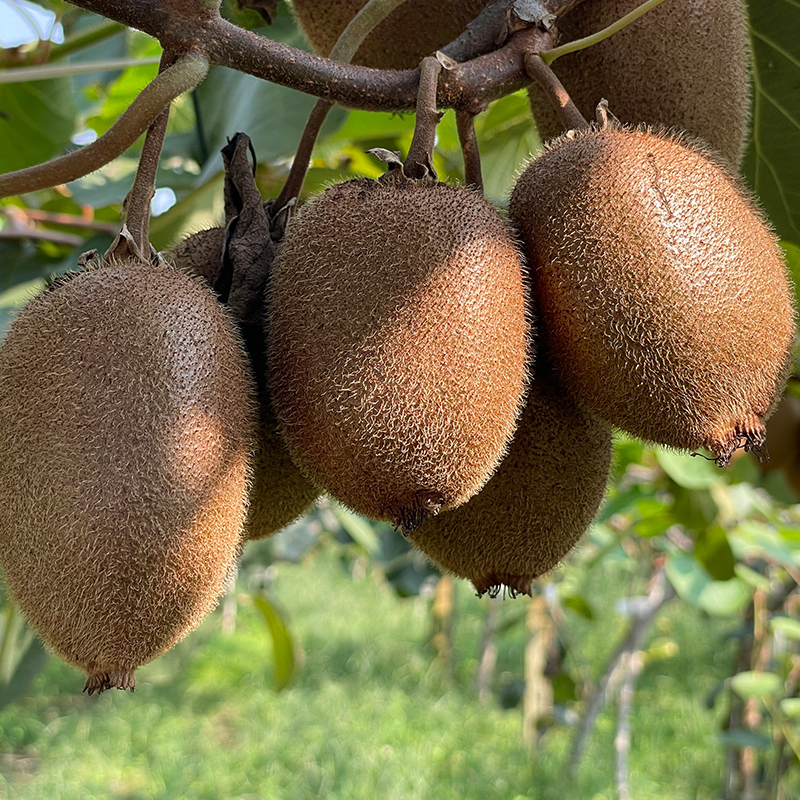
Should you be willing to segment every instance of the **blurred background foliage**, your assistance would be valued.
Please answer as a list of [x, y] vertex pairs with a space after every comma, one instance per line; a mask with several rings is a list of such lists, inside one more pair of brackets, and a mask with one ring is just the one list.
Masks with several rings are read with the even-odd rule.
[[[477, 599], [468, 584], [443, 577], [388, 526], [366, 521], [328, 501], [275, 538], [247, 545], [235, 583], [207, 623], [172, 651], [138, 672], [136, 697], [115, 693], [93, 699], [77, 694], [82, 678], [46, 653], [9, 600], [0, 609], [0, 797], [119, 798], [562, 798], [620, 797], [622, 770], [636, 799], [800, 797], [800, 383], [792, 379], [783, 405], [769, 427], [770, 465], [741, 452], [729, 469], [619, 437], [609, 499], [586, 540], [557, 571], [537, 583], [534, 599]], [[56, 0], [0, 0], [0, 32], [13, 15], [34, 30], [23, 43], [3, 41], [0, 51], [0, 173], [37, 163], [102, 135], [154, 75], [160, 50], [155, 41]], [[216, 66], [198, 89], [174, 104], [153, 206], [152, 241], [160, 249], [222, 219], [222, 147], [237, 130], [250, 135], [258, 157], [257, 180], [265, 199], [279, 193], [313, 99]], [[74, 267], [79, 253], [111, 244], [142, 142], [112, 164], [71, 184], [0, 201], [0, 329], [49, 277]], [[750, 0], [755, 66], [753, 137], [744, 172], [783, 239], [788, 263], [800, 286], [800, 43], [800, 6]], [[414, 116], [335, 110], [323, 130], [303, 192], [313, 195], [335, 180], [383, 172], [370, 147], [407, 151]], [[494, 103], [476, 122], [488, 197], [503, 206], [520, 166], [540, 145], [523, 92]], [[284, 2], [273, 25], [225, 0], [226, 16], [271, 38], [304, 48]], [[454, 116], [448, 111], [439, 128], [435, 169], [448, 182], [464, 178]], [[55, 77], [31, 81], [20, 68], [44, 62], [61, 68]]]

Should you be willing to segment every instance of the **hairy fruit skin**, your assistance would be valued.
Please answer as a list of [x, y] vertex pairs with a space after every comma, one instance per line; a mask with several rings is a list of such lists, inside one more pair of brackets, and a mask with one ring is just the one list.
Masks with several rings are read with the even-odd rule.
[[[413, 69], [419, 66], [419, 61], [454, 40], [491, 0], [408, 0], [390, 14], [367, 38], [355, 55], [353, 64], [386, 69]], [[311, 45], [318, 54], [327, 56], [350, 21], [366, 4], [367, 0], [339, 0], [325, 4], [317, 0], [293, 0], [293, 11]]]
[[42, 638], [62, 659], [88, 673], [86, 688], [90, 693], [114, 686], [133, 689], [133, 670], [169, 649], [195, 627], [215, 605], [238, 555], [247, 506], [248, 468], [255, 418], [255, 391], [235, 325], [202, 282], [169, 267], [144, 265], [132, 260], [81, 272], [36, 296], [17, 318], [0, 350], [0, 486], [0, 559], [7, 585]]
[[411, 536], [413, 543], [446, 572], [471, 580], [478, 594], [496, 594], [504, 585], [513, 593], [531, 594], [531, 582], [555, 567], [573, 548], [594, 519], [605, 495], [611, 461], [612, 439], [610, 427], [581, 408], [557, 384], [552, 376], [540, 370], [530, 385], [526, 404], [508, 454], [482, 491], [459, 508], [425, 521]]
[[741, 187], [713, 158], [696, 146], [661, 132], [612, 126], [571, 133], [554, 141], [523, 173], [512, 194], [509, 211], [524, 240], [549, 348], [561, 380], [585, 405], [613, 425], [643, 439], [686, 450], [706, 447], [723, 466], [738, 446], [759, 448], [764, 439], [764, 423], [785, 386], [795, 328], [793, 294], [776, 237]]
[[[704, 142], [726, 160], [730, 168], [737, 171], [745, 151], [750, 115], [750, 52], [747, 13], [744, 0], [668, 0], [602, 42], [558, 58], [552, 67], [581, 113], [589, 120], [594, 119], [596, 105], [605, 97], [611, 111], [622, 123], [644, 123], [687, 131]], [[584, 0], [558, 21], [560, 45], [598, 32], [641, 5], [640, 0]], [[543, 139], [554, 137], [564, 130], [543, 90], [533, 85], [529, 92], [534, 119]]]
[[443, 184], [362, 180], [336, 185], [306, 205], [291, 222], [274, 264], [268, 294], [267, 340], [270, 393], [290, 451], [311, 479], [356, 512], [412, 530], [425, 517], [467, 501], [489, 478], [512, 435], [524, 393], [529, 334], [520, 256], [505, 220], [477, 193]]
[[[263, 382], [258, 381], [260, 417], [251, 467], [253, 477], [247, 517], [244, 528], [244, 535], [247, 540], [266, 538], [280, 531], [307, 513], [320, 495], [320, 491], [306, 478], [293, 461], [279, 430], [279, 426]], [[212, 286], [216, 283], [222, 267], [225, 244], [225, 227], [215, 227], [189, 235], [172, 249], [170, 257], [179, 268], [202, 277]], [[249, 352], [251, 366], [256, 369], [256, 359], [253, 353]], [[250, 343], [245, 340], [246, 349]]]

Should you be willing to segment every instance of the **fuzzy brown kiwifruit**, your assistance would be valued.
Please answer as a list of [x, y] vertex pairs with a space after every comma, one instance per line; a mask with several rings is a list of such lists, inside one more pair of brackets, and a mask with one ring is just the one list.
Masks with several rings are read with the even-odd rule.
[[510, 214], [522, 234], [550, 351], [565, 386], [607, 422], [647, 440], [690, 451], [705, 446], [723, 466], [737, 447], [758, 448], [764, 442], [764, 421], [785, 386], [795, 326], [793, 293], [775, 235], [738, 182], [697, 145], [661, 132], [610, 125], [564, 135], [550, 144], [526, 169], [511, 195]]
[[274, 263], [268, 292], [267, 333], [270, 393], [290, 451], [312, 480], [356, 512], [411, 530], [425, 517], [467, 501], [489, 478], [513, 433], [525, 386], [528, 329], [521, 260], [506, 221], [479, 195], [469, 190], [432, 182], [359, 179], [333, 186], [302, 208], [291, 222]]
[[608, 425], [579, 407], [557, 384], [553, 376], [540, 370], [530, 385], [526, 405], [508, 454], [486, 486], [463, 506], [425, 521], [411, 536], [413, 543], [444, 570], [471, 580], [478, 594], [496, 594], [505, 586], [513, 593], [531, 594], [531, 581], [555, 567], [576, 544], [593, 520], [604, 497], [611, 463], [611, 430]]
[[[246, 539], [261, 539], [277, 533], [307, 512], [321, 493], [303, 474], [294, 463], [283, 440], [265, 387], [259, 382], [259, 396], [260, 416], [256, 446], [251, 465], [253, 478], [244, 533]], [[223, 250], [225, 242], [225, 228], [216, 227], [190, 235], [179, 243], [170, 253], [170, 257], [179, 268], [185, 269], [204, 278], [213, 286], [219, 279], [223, 264]], [[255, 354], [249, 352], [251, 365], [256, 371], [259, 367], [253, 363]]]
[[223, 253], [225, 242], [225, 227], [217, 226], [208, 229], [202, 230], [187, 236], [175, 245], [169, 252], [169, 259], [177, 268], [203, 277], [213, 287], [222, 271]]
[[[387, 69], [412, 69], [418, 67], [420, 60], [453, 41], [492, 0], [442, 0], [436, 3], [429, 0], [407, 0], [401, 6], [390, 14], [366, 39], [354, 57], [352, 63], [371, 67]], [[329, 3], [312, 0], [294, 0], [292, 5], [295, 15], [311, 45], [318, 54], [327, 56], [350, 21], [366, 4], [367, 0], [339, 0]]]
[[[721, 155], [734, 170], [739, 168], [745, 148], [750, 114], [750, 53], [747, 15], [744, 0], [668, 0], [606, 40], [583, 50], [562, 56], [553, 63], [553, 68], [583, 116], [592, 120], [595, 107], [602, 98], [608, 99], [610, 111], [622, 122], [680, 128], [701, 139]], [[584, 0], [558, 21], [559, 45], [596, 33], [641, 5], [641, 0]], [[564, 130], [547, 98], [537, 85], [529, 90], [533, 113], [542, 138], [549, 139]]]
[[255, 389], [237, 329], [212, 292], [199, 280], [172, 268], [121, 260], [58, 281], [34, 298], [16, 319], [0, 349], [0, 560], [9, 590], [48, 646], [67, 662], [87, 672], [88, 693], [113, 687], [134, 689], [134, 670], [179, 642], [215, 605], [237, 560], [247, 506], [248, 466], [255, 425]]

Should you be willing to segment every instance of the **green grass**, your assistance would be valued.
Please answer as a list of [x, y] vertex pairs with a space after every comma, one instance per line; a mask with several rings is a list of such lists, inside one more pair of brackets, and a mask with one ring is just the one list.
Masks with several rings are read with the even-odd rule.
[[[52, 658], [24, 700], [0, 712], [0, 797], [54, 799], [242, 800], [253, 798], [380, 800], [586, 799], [613, 798], [613, 709], [602, 714], [576, 781], [563, 779], [561, 771], [573, 730], [555, 723], [545, 733], [533, 759], [521, 740], [521, 710], [479, 705], [470, 684], [485, 603], [474, 598], [466, 584], [458, 584], [455, 682], [451, 686], [426, 643], [430, 621], [427, 599], [398, 600], [375, 572], [354, 580], [331, 552], [327, 551], [304, 565], [280, 564], [273, 590], [288, 612], [292, 631], [304, 650], [304, 666], [288, 689], [277, 694], [272, 690], [271, 651], [265, 625], [244, 593], [239, 595], [235, 634], [222, 634], [220, 612], [169, 654], [138, 671], [135, 695], [113, 692], [90, 698], [80, 694], [82, 675]], [[639, 800], [692, 800], [719, 796], [723, 751], [716, 745], [717, 713], [704, 708], [704, 698], [725, 675], [734, 648], [722, 638], [730, 623], [710, 622], [676, 601], [664, 614], [653, 634], [678, 642], [677, 656], [648, 665], [638, 684], [631, 757], [632, 793]], [[591, 622], [569, 612], [565, 635], [571, 649], [568, 666], [595, 678], [620, 629], [608, 586], [618, 594], [637, 589], [620, 566], [618, 575], [592, 575], [583, 589], [592, 596], [600, 621]], [[499, 642], [498, 683], [522, 677], [523, 625], [516, 625]], [[521, 600], [503, 604], [502, 617], [515, 616]]]

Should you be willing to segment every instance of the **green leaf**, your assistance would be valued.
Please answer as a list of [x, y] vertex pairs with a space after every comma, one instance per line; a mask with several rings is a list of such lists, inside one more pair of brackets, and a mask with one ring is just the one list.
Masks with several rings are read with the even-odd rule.
[[266, 622], [273, 642], [274, 677], [276, 691], [280, 691], [288, 685], [295, 671], [294, 645], [282, 613], [266, 594], [260, 593], [253, 598], [256, 608], [260, 611]]
[[65, 78], [13, 84], [0, 84], [0, 173], [21, 169], [41, 163], [61, 154], [69, 142], [75, 128], [75, 110], [70, 79]]
[[573, 595], [562, 598], [562, 602], [563, 606], [570, 609], [581, 616], [590, 620], [594, 619], [594, 613], [591, 607], [585, 599], [578, 595]]
[[770, 587], [770, 582], [768, 578], [742, 563], [736, 563], [734, 569], [737, 576], [753, 588], [768, 591]]
[[720, 526], [715, 526], [699, 532], [695, 545], [695, 556], [706, 569], [713, 578], [719, 581], [727, 581], [735, 576], [735, 559], [728, 540], [726, 530]]
[[370, 524], [338, 504], [333, 504], [331, 508], [338, 521], [353, 540], [364, 548], [369, 554], [373, 555], [377, 553], [379, 548], [379, 543], [378, 538], [374, 530]]
[[754, 83], [752, 137], [743, 168], [746, 178], [758, 195], [766, 211], [782, 238], [800, 242], [800, 160], [796, 157], [800, 149], [800, 93], [796, 90], [800, 79], [800, 38], [796, 35], [800, 27], [800, 4], [793, 2], [778, 3], [773, 0], [749, 0], [752, 45], [754, 57], [753, 72]]
[[28, 687], [36, 676], [44, 667], [48, 659], [48, 655], [39, 638], [34, 636], [15, 668], [8, 683], [0, 685], [0, 709], [11, 703], [15, 702], [23, 697]]
[[719, 469], [713, 463], [700, 456], [693, 457], [687, 454], [681, 454], [666, 450], [657, 450], [655, 453], [657, 461], [666, 474], [680, 486], [689, 489], [707, 489], [720, 479]]
[[780, 706], [783, 713], [788, 717], [793, 719], [799, 717], [800, 717], [800, 698], [786, 698], [781, 701]]
[[698, 605], [701, 609], [714, 616], [731, 616], [739, 614], [750, 601], [751, 595], [748, 585], [736, 578], [720, 581], [710, 581], [699, 597]]
[[779, 676], [770, 672], [748, 671], [739, 673], [729, 680], [731, 687], [742, 699], [773, 697], [783, 691], [783, 682]]
[[800, 621], [786, 616], [775, 616], [770, 621], [770, 625], [773, 630], [781, 633], [787, 638], [794, 640], [800, 641]]
[[738, 613], [746, 605], [750, 598], [750, 591], [746, 583], [736, 578], [728, 580], [714, 580], [702, 564], [690, 553], [677, 552], [669, 554], [666, 563], [666, 573], [676, 592], [684, 600], [715, 616], [728, 616]]

